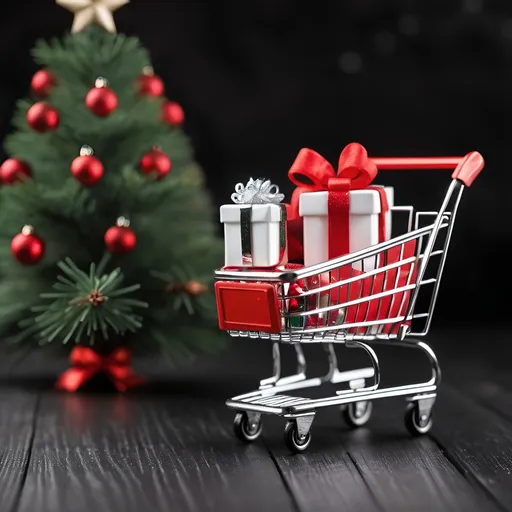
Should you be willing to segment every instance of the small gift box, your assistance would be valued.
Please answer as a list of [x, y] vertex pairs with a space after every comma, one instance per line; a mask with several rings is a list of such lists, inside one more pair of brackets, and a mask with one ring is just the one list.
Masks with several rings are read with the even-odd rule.
[[299, 282], [294, 282], [289, 285], [286, 292], [287, 296], [292, 297], [288, 300], [287, 309], [288, 314], [286, 325], [287, 328], [302, 328], [305, 324], [306, 316], [294, 315], [294, 313], [302, 313], [307, 311], [307, 298], [301, 295], [305, 292], [304, 281]]
[[286, 231], [287, 205], [281, 203], [285, 196], [279, 193], [278, 187], [267, 180], [255, 179], [250, 179], [246, 186], [240, 183], [236, 187], [231, 197], [235, 204], [220, 206], [220, 219], [224, 226], [225, 252], [225, 267], [258, 267], [267, 268], [285, 264], [287, 260]]
[[[337, 173], [333, 168], [321, 155], [309, 149], [302, 149], [289, 172], [290, 179], [300, 187], [295, 191], [292, 203], [303, 219], [304, 241], [304, 265], [309, 266], [364, 249], [390, 238], [391, 234], [391, 219], [389, 203], [393, 201], [393, 191], [392, 187], [370, 186], [377, 173], [377, 168], [367, 157], [366, 151], [361, 145], [354, 143], [347, 146], [341, 153]], [[374, 269], [377, 265], [377, 258], [370, 257], [364, 260], [364, 266], [356, 263], [353, 268], [366, 271]]]

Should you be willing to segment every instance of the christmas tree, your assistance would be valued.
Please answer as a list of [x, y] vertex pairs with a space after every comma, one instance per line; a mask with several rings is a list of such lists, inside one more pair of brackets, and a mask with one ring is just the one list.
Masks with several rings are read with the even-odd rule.
[[215, 302], [212, 290], [212, 269], [222, 264], [222, 248], [200, 167], [194, 162], [192, 148], [181, 127], [184, 115], [178, 104], [165, 98], [163, 82], [153, 71], [148, 54], [137, 38], [117, 34], [111, 12], [126, 0], [83, 1], [78, 8], [72, 0], [57, 1], [76, 13], [72, 31], [60, 40], [38, 41], [32, 55], [41, 68], [32, 79], [32, 99], [19, 101], [13, 121], [14, 132], [5, 139], [4, 148], [9, 157], [0, 168], [0, 337], [19, 344], [61, 346], [88, 345], [99, 353], [107, 353], [119, 346], [142, 352], [157, 351], [174, 360], [203, 350], [212, 351], [225, 342], [217, 330]]

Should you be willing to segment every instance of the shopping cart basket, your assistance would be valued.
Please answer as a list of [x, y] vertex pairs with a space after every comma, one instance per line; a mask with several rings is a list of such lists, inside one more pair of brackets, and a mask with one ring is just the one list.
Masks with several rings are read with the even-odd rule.
[[[346, 421], [353, 427], [364, 425], [371, 416], [373, 399], [403, 396], [409, 401], [405, 416], [406, 427], [414, 435], [427, 433], [432, 425], [432, 410], [440, 380], [440, 368], [434, 352], [426, 343], [416, 338], [424, 337], [429, 331], [458, 206], [465, 186], [470, 186], [485, 165], [480, 153], [474, 152], [463, 157], [437, 158], [372, 158], [379, 169], [453, 169], [452, 180], [439, 211], [417, 211], [410, 206], [392, 207], [393, 216], [400, 214], [408, 216], [406, 233], [366, 249], [308, 267], [277, 272], [257, 272], [222, 269], [216, 271], [216, 289], [220, 326], [232, 336], [266, 339], [272, 342], [274, 369], [272, 377], [261, 381], [257, 390], [227, 400], [227, 406], [237, 411], [234, 422], [235, 434], [246, 442], [256, 440], [262, 431], [262, 414], [286, 417], [285, 444], [293, 452], [302, 452], [309, 446], [311, 439], [310, 429], [317, 409], [341, 405]], [[379, 360], [372, 345], [383, 344], [417, 348], [427, 356], [432, 370], [431, 379], [425, 382], [381, 389]], [[309, 377], [306, 373], [306, 362], [302, 348], [302, 343], [323, 343], [327, 353], [330, 368], [323, 377]], [[339, 371], [334, 344], [363, 348], [370, 358], [372, 366], [348, 371]], [[327, 384], [345, 384], [345, 389], [338, 390], [335, 395], [316, 399], [294, 396], [290, 392]], [[296, 353], [297, 371], [294, 375], [281, 376], [280, 343], [293, 344]], [[421, 293], [428, 298], [424, 307], [418, 298]]]

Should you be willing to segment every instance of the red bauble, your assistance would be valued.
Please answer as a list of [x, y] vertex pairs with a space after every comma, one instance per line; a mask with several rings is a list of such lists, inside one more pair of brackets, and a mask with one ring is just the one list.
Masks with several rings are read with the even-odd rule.
[[16, 235], [11, 242], [11, 252], [14, 258], [23, 265], [33, 265], [39, 262], [43, 257], [45, 250], [45, 244], [43, 240], [35, 234], [34, 229], [30, 226], [25, 226], [22, 230], [22, 232]]
[[51, 71], [47, 69], [43, 69], [35, 73], [32, 79], [31, 84], [32, 93], [41, 98], [46, 98], [49, 94], [57, 81]]
[[87, 186], [93, 186], [97, 184], [103, 176], [104, 170], [103, 165], [99, 159], [91, 155], [94, 153], [91, 148], [85, 145], [81, 150], [79, 156], [74, 159], [71, 165], [71, 172], [77, 181]]
[[155, 97], [159, 97], [163, 95], [164, 91], [164, 85], [162, 80], [157, 76], [153, 74], [142, 74], [138, 79], [138, 87], [139, 93], [143, 95]]
[[178, 126], [182, 124], [184, 120], [184, 113], [182, 108], [177, 102], [168, 101], [162, 104], [162, 118], [164, 122], [172, 126]]
[[105, 117], [111, 114], [118, 106], [118, 99], [116, 93], [107, 86], [107, 81], [100, 78], [96, 80], [95, 87], [90, 90], [87, 95], [85, 101], [86, 105], [93, 113], [99, 117]]
[[152, 150], [144, 154], [140, 162], [140, 169], [145, 175], [157, 174], [158, 179], [160, 179], [167, 175], [171, 169], [171, 161], [169, 157], [156, 146]]
[[29, 165], [25, 162], [16, 158], [9, 158], [3, 162], [3, 163], [0, 167], [0, 183], [5, 185], [8, 184], [13, 184], [22, 181], [22, 178], [31, 178], [31, 171]]
[[27, 122], [32, 129], [40, 133], [50, 131], [56, 129], [59, 124], [59, 115], [55, 108], [44, 102], [38, 102], [31, 106], [26, 115]]
[[134, 248], [136, 244], [136, 236], [133, 230], [129, 227], [129, 223], [125, 218], [121, 217], [118, 220], [115, 226], [113, 226], [106, 231], [104, 238], [106, 246], [108, 251], [115, 254], [125, 254], [131, 252]]

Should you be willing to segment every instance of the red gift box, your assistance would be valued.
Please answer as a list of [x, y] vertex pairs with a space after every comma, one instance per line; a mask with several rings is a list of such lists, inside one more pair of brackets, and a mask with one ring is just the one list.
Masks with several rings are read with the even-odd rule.
[[[374, 295], [400, 288], [415, 283], [418, 268], [416, 264], [409, 262], [362, 278], [320, 293], [320, 299], [316, 293], [305, 297], [305, 306], [307, 310], [312, 311], [320, 307], [339, 305], [359, 300], [359, 303], [334, 309], [327, 313], [321, 314], [313, 313], [307, 316], [305, 324], [306, 329], [339, 324], [342, 329], [344, 324], [350, 324], [390, 319], [405, 315], [411, 295], [412, 289], [389, 294], [383, 297], [370, 299]], [[307, 290], [312, 290], [333, 283], [365, 275], [362, 272], [347, 265], [337, 270], [317, 275], [298, 282], [290, 288], [289, 295], [300, 294]], [[381, 258], [381, 263], [386, 260], [386, 266], [394, 264], [414, 256], [416, 247], [416, 241], [413, 240], [387, 250], [386, 258]], [[390, 334], [397, 334], [398, 326], [394, 327], [394, 322], [383, 326], [380, 332]], [[352, 334], [364, 334], [369, 327], [352, 327], [347, 330]], [[343, 318], [338, 317], [343, 310]], [[374, 332], [370, 326], [369, 332]]]

